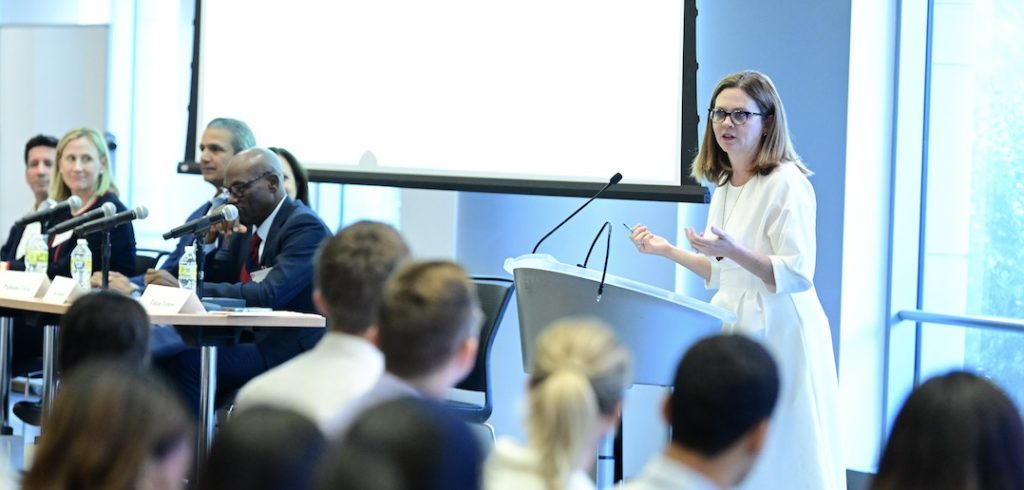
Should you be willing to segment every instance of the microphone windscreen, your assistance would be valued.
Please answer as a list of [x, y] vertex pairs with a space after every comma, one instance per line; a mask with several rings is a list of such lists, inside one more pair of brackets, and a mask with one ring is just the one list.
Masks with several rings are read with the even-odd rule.
[[102, 210], [103, 217], [108, 217], [113, 216], [116, 212], [116, 207], [112, 202], [107, 202], [102, 205], [100, 209]]
[[37, 210], [38, 211], [43, 211], [48, 209], [52, 207], [55, 203], [50, 199], [45, 199], [45, 200], [41, 202]]
[[223, 208], [222, 213], [226, 221], [232, 221], [238, 219], [238, 211], [236, 206], [229, 204]]
[[72, 195], [66, 200], [71, 210], [77, 210], [82, 205], [82, 201], [80, 197], [76, 195]]
[[134, 210], [137, 220], [145, 220], [148, 216], [148, 209], [144, 206], [137, 206]]
[[610, 184], [616, 184], [621, 181], [623, 177], [621, 173], [617, 173], [612, 176], [610, 180]]

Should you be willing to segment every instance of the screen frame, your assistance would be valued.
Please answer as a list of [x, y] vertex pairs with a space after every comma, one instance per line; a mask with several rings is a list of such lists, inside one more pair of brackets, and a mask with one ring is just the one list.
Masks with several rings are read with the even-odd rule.
[[[634, 200], [703, 203], [710, 202], [710, 193], [708, 189], [690, 177], [690, 166], [698, 150], [698, 129], [701, 111], [697, 110], [696, 79], [698, 67], [696, 57], [696, 0], [683, 0], [683, 37], [681, 85], [680, 185], [659, 185], [619, 184], [611, 187], [603, 194], [608, 198]], [[406, 173], [384, 173], [318, 169], [310, 168], [308, 172], [310, 182], [387, 186], [392, 187], [511, 194], [577, 197], [589, 197], [604, 184], [595, 182], [443, 176]], [[195, 0], [194, 27], [186, 143], [184, 158], [177, 166], [178, 173], [200, 174], [200, 167], [196, 160], [196, 151], [199, 132], [198, 109], [200, 78], [202, 0]]]

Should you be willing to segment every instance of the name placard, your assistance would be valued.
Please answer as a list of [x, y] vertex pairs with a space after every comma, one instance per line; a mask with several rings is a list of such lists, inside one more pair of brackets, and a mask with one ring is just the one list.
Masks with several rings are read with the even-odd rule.
[[206, 311], [201, 302], [192, 290], [151, 284], [147, 286], [140, 300], [147, 313], [155, 315], [164, 314], [189, 313], [205, 313]]
[[56, 275], [46, 292], [42, 300], [47, 303], [62, 304], [73, 301], [85, 293], [79, 284], [74, 280], [70, 278]]
[[37, 298], [43, 296], [50, 284], [49, 279], [45, 273], [31, 273], [20, 271], [12, 271], [9, 270], [0, 272], [0, 296], [8, 298], [21, 299]]

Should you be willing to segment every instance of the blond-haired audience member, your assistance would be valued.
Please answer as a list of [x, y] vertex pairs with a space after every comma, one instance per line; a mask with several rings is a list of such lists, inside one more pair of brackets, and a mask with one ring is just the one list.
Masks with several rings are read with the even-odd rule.
[[551, 326], [537, 340], [528, 388], [529, 415], [526, 421], [528, 442], [525, 447], [505, 438], [499, 439], [493, 452], [485, 467], [484, 488], [488, 490], [592, 490], [596, 486], [585, 473], [594, 462], [598, 444], [607, 434], [615, 430], [621, 411], [624, 392], [631, 381], [632, 358], [630, 354], [618, 341], [609, 329], [596, 321], [566, 320]]

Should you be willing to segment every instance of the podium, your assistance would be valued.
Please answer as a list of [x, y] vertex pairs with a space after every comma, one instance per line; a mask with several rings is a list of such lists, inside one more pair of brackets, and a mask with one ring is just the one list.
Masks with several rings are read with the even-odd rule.
[[532, 364], [533, 348], [537, 338], [554, 321], [571, 316], [583, 316], [597, 318], [607, 323], [633, 355], [634, 383], [659, 386], [672, 386], [676, 365], [689, 347], [702, 338], [720, 333], [723, 323], [736, 322], [735, 313], [683, 295], [610, 274], [605, 275], [603, 293], [598, 301], [598, 290], [601, 280], [601, 272], [559, 262], [547, 254], [529, 254], [505, 260], [505, 269], [514, 275], [520, 324], [523, 361], [527, 371]]
[[[672, 386], [676, 367], [686, 350], [700, 339], [720, 333], [723, 324], [737, 321], [734, 313], [686, 296], [631, 280], [601, 272], [559, 262], [548, 254], [530, 254], [505, 260], [505, 270], [513, 274], [518, 306], [523, 364], [528, 373], [532, 365], [533, 350], [539, 335], [555, 321], [568, 317], [592, 317], [605, 322], [613, 331], [620, 342], [631, 352], [633, 359], [633, 383], [658, 386]], [[596, 468], [598, 488], [609, 488], [623, 478], [623, 459], [622, 420], [614, 440], [606, 440], [599, 450]], [[613, 461], [614, 468], [609, 471], [603, 463]], [[612, 481], [603, 481], [610, 472]], [[603, 282], [602, 295], [597, 294]]]

